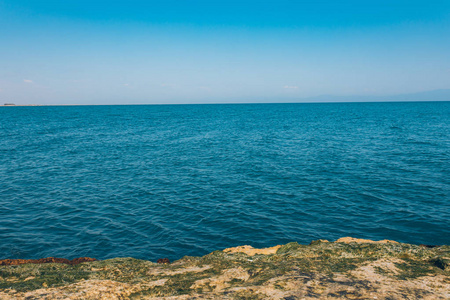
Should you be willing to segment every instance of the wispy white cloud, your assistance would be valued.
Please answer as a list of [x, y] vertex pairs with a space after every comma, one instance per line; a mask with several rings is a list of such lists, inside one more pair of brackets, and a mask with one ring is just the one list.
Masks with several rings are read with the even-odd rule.
[[290, 86], [286, 85], [282, 88], [287, 89], [298, 89], [298, 86]]
[[26, 83], [35, 83], [33, 81], [28, 79], [27, 79], [22, 80]]

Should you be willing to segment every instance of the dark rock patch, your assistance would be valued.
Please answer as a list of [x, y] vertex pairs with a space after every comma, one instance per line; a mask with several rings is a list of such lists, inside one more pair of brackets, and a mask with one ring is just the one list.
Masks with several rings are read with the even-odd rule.
[[160, 264], [170, 264], [170, 260], [167, 258], [161, 258], [157, 260], [157, 263]]
[[64, 264], [75, 265], [80, 263], [87, 262], [97, 261], [98, 260], [94, 258], [84, 257], [76, 258], [72, 260], [70, 260], [63, 258], [47, 257], [49, 258], [35, 259], [8, 259], [0, 260], [0, 265], [19, 265], [32, 263], [33, 264], [55, 263], [60, 263]]
[[421, 244], [418, 246], [425, 248], [430, 248], [441, 247], [438, 245], [431, 245]]

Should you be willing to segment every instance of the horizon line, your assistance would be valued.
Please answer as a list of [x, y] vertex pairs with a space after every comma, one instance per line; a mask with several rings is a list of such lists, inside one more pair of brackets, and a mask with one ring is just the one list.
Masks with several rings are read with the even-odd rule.
[[311, 101], [297, 102], [219, 102], [191, 103], [138, 103], [116, 104], [20, 104], [6, 103], [0, 106], [1, 107], [30, 107], [37, 106], [35, 107], [50, 106], [135, 106], [158, 105], [160, 106], [165, 105], [236, 105], [243, 104], [241, 105], [254, 104], [326, 104], [353, 103], [417, 103], [446, 102], [450, 102], [450, 98], [449, 100], [397, 100], [363, 101], [325, 101], [315, 102]]

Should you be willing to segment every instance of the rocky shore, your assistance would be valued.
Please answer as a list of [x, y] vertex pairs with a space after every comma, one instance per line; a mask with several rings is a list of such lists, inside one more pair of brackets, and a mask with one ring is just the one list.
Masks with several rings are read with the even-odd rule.
[[9, 260], [0, 261], [0, 299], [287, 299], [446, 299], [450, 299], [450, 246], [432, 246], [407, 244], [384, 240], [376, 242], [351, 238], [343, 238], [333, 242], [322, 240], [314, 241], [309, 245], [294, 243], [262, 249], [245, 246], [216, 251], [202, 257], [185, 257], [172, 263], [162, 260], [158, 263], [130, 258], [118, 258], [101, 261], [85, 258], [69, 261], [50, 258], [39, 261], [23, 261], [19, 264]]

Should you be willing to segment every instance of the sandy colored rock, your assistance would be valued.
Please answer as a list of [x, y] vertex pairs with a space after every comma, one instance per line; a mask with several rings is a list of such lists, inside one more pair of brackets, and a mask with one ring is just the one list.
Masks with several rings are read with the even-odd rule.
[[215, 292], [221, 291], [226, 288], [231, 286], [230, 281], [236, 280], [244, 282], [250, 278], [250, 274], [241, 267], [237, 267], [239, 268], [228, 269], [224, 271], [221, 275], [210, 278], [202, 279], [195, 282], [190, 288], [196, 290], [196, 289], [205, 287], [205, 285], [214, 289]]
[[238, 253], [236, 252], [244, 253], [250, 256], [253, 256], [257, 254], [261, 254], [266, 255], [271, 254], [275, 254], [277, 251], [281, 246], [282, 245], [279, 245], [267, 248], [262, 248], [258, 249], [248, 245], [243, 245], [245, 246], [241, 246], [224, 249], [223, 251], [227, 253]]
[[386, 240], [375, 241], [366, 239], [362, 239], [350, 237], [342, 237], [344, 238], [340, 238], [334, 242], [339, 243], [382, 243], [380, 244], [387, 243], [398, 243], [398, 242], [391, 240]]
[[202, 272], [207, 270], [211, 268], [211, 266], [205, 265], [207, 266], [199, 267], [189, 267], [174, 271], [163, 272], [163, 274], [168, 275], [175, 275], [180, 274], [193, 272], [194, 273]]

